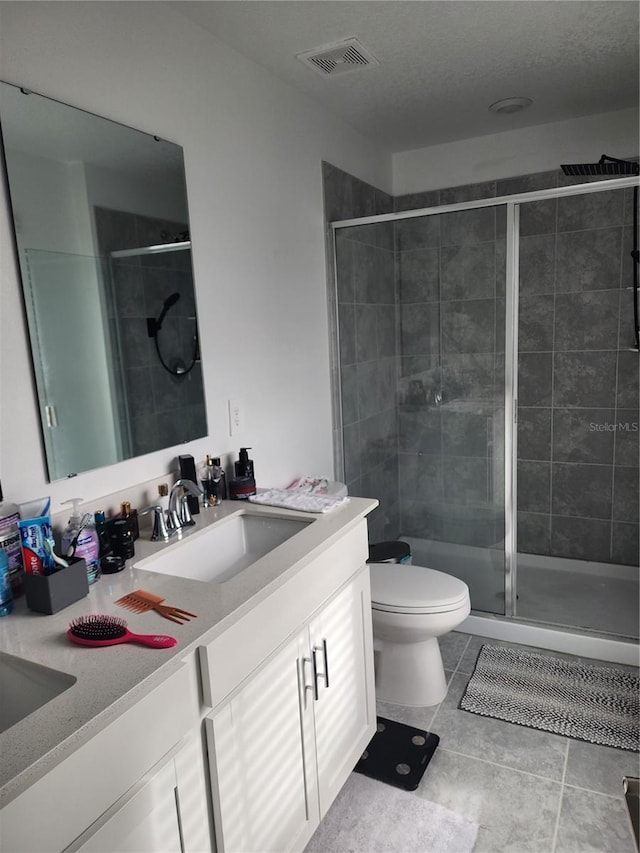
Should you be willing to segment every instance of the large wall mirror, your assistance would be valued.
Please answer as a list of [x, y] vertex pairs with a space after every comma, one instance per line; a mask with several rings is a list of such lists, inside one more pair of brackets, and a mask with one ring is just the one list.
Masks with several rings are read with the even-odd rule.
[[198, 334], [183, 153], [180, 146], [6, 83], [0, 83], [0, 123], [46, 456], [50, 481], [63, 478], [207, 435], [207, 426]]

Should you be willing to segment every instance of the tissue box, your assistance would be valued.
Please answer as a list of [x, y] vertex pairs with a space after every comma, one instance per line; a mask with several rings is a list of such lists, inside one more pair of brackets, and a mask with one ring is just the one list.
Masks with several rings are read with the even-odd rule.
[[89, 591], [86, 564], [85, 560], [71, 558], [69, 567], [60, 570], [50, 575], [40, 575], [24, 574], [24, 586], [26, 601], [29, 608], [34, 611], [47, 614], [54, 614], [87, 595]]

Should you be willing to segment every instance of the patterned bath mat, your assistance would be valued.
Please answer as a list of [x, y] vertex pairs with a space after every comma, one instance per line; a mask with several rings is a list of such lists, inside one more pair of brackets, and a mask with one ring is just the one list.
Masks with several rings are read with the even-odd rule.
[[589, 742], [639, 752], [640, 680], [636, 672], [605, 666], [593, 666], [502, 646], [483, 645], [475, 669], [460, 703], [460, 708], [473, 713]]

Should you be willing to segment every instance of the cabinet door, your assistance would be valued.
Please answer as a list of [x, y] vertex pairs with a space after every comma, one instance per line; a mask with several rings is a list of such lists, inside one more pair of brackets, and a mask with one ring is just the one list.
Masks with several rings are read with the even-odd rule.
[[318, 675], [318, 697], [314, 707], [320, 810], [322, 818], [375, 732], [375, 696], [373, 670], [373, 650], [369, 577], [367, 568], [332, 600], [310, 624], [310, 637]]
[[79, 847], [71, 847], [79, 853], [179, 853], [183, 852], [176, 794], [177, 784], [174, 762], [172, 758], [131, 798]]
[[253, 676], [228, 703], [206, 720], [210, 758], [215, 830], [218, 853], [266, 853], [302, 850], [319, 822], [313, 742], [312, 694], [305, 689], [305, 680], [310, 685], [310, 667], [303, 659], [309, 655], [306, 632], [289, 642]]

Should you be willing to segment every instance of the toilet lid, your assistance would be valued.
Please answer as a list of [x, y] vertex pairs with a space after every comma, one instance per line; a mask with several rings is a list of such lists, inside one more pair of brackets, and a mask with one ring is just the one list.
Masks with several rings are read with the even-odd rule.
[[420, 613], [439, 612], [455, 609], [468, 601], [469, 592], [466, 584], [457, 578], [435, 570], [415, 565], [380, 563], [370, 563], [372, 603], [373, 607], [383, 610]]

